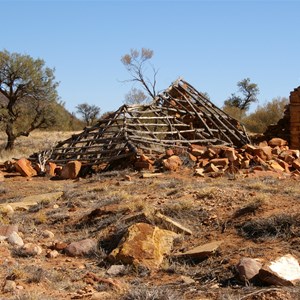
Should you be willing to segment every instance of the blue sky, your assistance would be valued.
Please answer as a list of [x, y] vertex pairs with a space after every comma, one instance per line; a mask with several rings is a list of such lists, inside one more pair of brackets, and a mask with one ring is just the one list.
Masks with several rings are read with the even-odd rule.
[[294, 88], [300, 85], [300, 20], [299, 16], [300, 1], [261, 0], [219, 1], [142, 0], [138, 1], [120, 0], [101, 1], [77, 0], [54, 1], [0, 0], [1, 20], [1, 30], [0, 49], [30, 55], [35, 58], [43, 58], [47, 66], [55, 69], [56, 80], [60, 82], [58, 90], [59, 95], [69, 111], [75, 111], [75, 105], [85, 102], [99, 106], [103, 112], [115, 110], [122, 105], [125, 94], [131, 89], [131, 84], [122, 82], [130, 77], [119, 59], [132, 48], [139, 49], [143, 47], [154, 50], [153, 64], [159, 71], [157, 77], [159, 90], [165, 89], [180, 76], [202, 92], [207, 92], [214, 103], [221, 107], [228, 96], [237, 91], [237, 82], [248, 77], [260, 87], [259, 104], [263, 104], [278, 96], [287, 97]]

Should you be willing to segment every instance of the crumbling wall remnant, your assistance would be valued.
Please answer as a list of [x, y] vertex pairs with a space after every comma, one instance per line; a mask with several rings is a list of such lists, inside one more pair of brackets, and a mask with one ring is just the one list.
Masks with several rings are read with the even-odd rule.
[[294, 89], [295, 90], [290, 93], [290, 147], [293, 149], [300, 149], [300, 85], [299, 87]]

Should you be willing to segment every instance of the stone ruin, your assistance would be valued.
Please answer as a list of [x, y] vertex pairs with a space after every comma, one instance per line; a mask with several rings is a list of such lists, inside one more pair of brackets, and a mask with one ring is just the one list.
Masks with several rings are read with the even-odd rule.
[[[123, 105], [115, 112], [106, 117], [99, 120], [94, 126], [85, 128], [81, 133], [73, 135], [68, 139], [58, 143], [49, 153], [48, 161], [60, 165], [64, 165], [71, 161], [81, 161], [82, 167], [100, 166], [100, 170], [109, 170], [116, 166], [133, 164], [143, 154], [157, 157], [165, 153], [167, 149], [175, 149], [179, 152], [184, 151], [193, 145], [240, 147], [251, 142], [243, 125], [218, 108], [207, 98], [188, 83], [180, 78], [173, 83], [150, 103], [145, 105]], [[37, 162], [39, 158], [44, 152], [34, 154], [30, 157], [31, 161]]]
[[287, 105], [285, 109], [283, 118], [279, 120], [277, 124], [273, 124], [269, 126], [264, 134], [264, 138], [268, 140], [275, 137], [281, 138], [287, 141], [291, 149], [300, 149], [300, 85], [291, 92], [289, 97], [290, 101], [289, 105]]

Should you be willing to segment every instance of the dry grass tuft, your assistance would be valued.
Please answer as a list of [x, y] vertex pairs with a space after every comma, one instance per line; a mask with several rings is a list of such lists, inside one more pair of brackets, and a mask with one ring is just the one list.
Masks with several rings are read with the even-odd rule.
[[281, 238], [288, 239], [292, 237], [300, 237], [300, 214], [292, 215], [280, 214], [282, 215], [277, 215], [264, 219], [252, 220], [245, 223], [238, 230], [240, 234], [244, 237], [248, 239], [259, 239], [260, 241], [264, 241], [270, 238]]

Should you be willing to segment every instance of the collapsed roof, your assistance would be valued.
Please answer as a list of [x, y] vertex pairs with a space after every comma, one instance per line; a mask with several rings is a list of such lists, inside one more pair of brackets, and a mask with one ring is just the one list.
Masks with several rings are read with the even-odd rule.
[[60, 164], [64, 164], [73, 160], [78, 160], [87, 165], [95, 165], [104, 164], [109, 165], [137, 154], [141, 151], [152, 155], [165, 153], [166, 148], [180, 148], [187, 149], [191, 144], [208, 145], [223, 145], [239, 147], [250, 142], [244, 127], [236, 120], [232, 118], [214, 105], [211, 101], [182, 79], [178, 79], [167, 89], [158, 95], [149, 105], [123, 105], [118, 110], [107, 117], [99, 120], [94, 126], [85, 128], [81, 133], [73, 135], [68, 139], [57, 144], [51, 151], [50, 161]]

